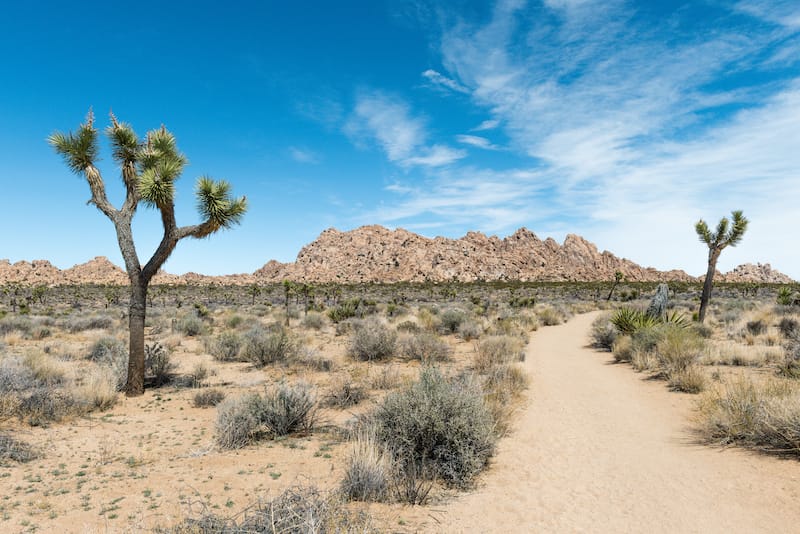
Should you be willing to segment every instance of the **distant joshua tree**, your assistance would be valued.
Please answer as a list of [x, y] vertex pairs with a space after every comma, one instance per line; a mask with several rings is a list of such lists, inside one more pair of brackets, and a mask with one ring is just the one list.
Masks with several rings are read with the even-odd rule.
[[606, 300], [610, 301], [614, 291], [618, 284], [623, 280], [624, 276], [622, 272], [617, 270], [614, 275], [614, 281]]
[[719, 221], [715, 232], [710, 231], [705, 221], [699, 220], [694, 226], [701, 242], [705, 243], [709, 247], [708, 262], [708, 268], [703, 288], [698, 319], [700, 323], [704, 322], [713, 282], [717, 262], [722, 250], [728, 246], [736, 246], [741, 240], [746, 230], [749, 221], [744, 216], [741, 210], [732, 211], [732, 225], [726, 216]]
[[[116, 209], [107, 198], [104, 180], [95, 164], [99, 153], [98, 133], [94, 126], [94, 117], [91, 109], [86, 120], [75, 133], [53, 133], [47, 140], [63, 158], [70, 170], [86, 179], [91, 191], [91, 203], [112, 221], [115, 227], [119, 246], [130, 282], [129, 329], [129, 358], [127, 380], [125, 391], [128, 396], [138, 396], [144, 393], [145, 354], [144, 331], [148, 286], [152, 278], [168, 258], [180, 240], [187, 237], [202, 238], [239, 223], [246, 210], [246, 197], [232, 198], [230, 184], [224, 180], [216, 181], [208, 177], [199, 178], [196, 185], [197, 206], [203, 221], [199, 224], [180, 227], [176, 225], [174, 203], [175, 182], [180, 176], [188, 159], [177, 149], [175, 137], [163, 127], [149, 131], [142, 141], [129, 125], [118, 121], [114, 115], [110, 114], [111, 125], [105, 131], [113, 150], [113, 158], [119, 165], [126, 192], [121, 208]], [[151, 258], [142, 266], [135, 248], [131, 227], [132, 220], [140, 203], [160, 211], [164, 231], [161, 241]]]

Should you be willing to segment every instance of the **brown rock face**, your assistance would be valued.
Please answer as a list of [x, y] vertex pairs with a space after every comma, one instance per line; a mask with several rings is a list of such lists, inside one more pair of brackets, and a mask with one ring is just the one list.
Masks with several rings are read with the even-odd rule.
[[[430, 239], [403, 229], [391, 230], [374, 224], [346, 232], [327, 229], [313, 242], [302, 248], [295, 263], [282, 263], [272, 260], [252, 274], [213, 276], [191, 273], [180, 276], [159, 272], [153, 279], [152, 284], [243, 285], [287, 280], [320, 283], [459, 281], [465, 282], [507, 280], [532, 281], [610, 281], [618, 270], [630, 281], [702, 281], [680, 270], [662, 271], [642, 267], [626, 259], [619, 258], [607, 251], [600, 252], [595, 245], [579, 236], [570, 233], [561, 246], [553, 238], [541, 239], [524, 227], [504, 239], [472, 231], [457, 240], [440, 237]], [[27, 285], [96, 284], [128, 285], [127, 273], [103, 257], [98, 257], [88, 262], [62, 271], [43, 260], [10, 264], [9, 260], [0, 260], [0, 284], [19, 283]], [[718, 277], [716, 281], [791, 283], [790, 277], [771, 269], [769, 264], [746, 264]]]
[[628, 260], [618, 258], [609, 252], [599, 252], [596, 246], [579, 236], [570, 234], [562, 246], [549, 238], [543, 241], [528, 229], [522, 228], [504, 239], [472, 231], [460, 239], [435, 238], [431, 239], [400, 229], [392, 231], [380, 226], [366, 226], [347, 232], [327, 229], [313, 242], [301, 250], [294, 265], [271, 262], [255, 273], [257, 277], [271, 281], [286, 279], [314, 282], [340, 282], [459, 281], [468, 282], [481, 280], [560, 281], [584, 281], [613, 280], [615, 271], [620, 271], [631, 281], [695, 280], [683, 271], [662, 272], [644, 268]]
[[720, 280], [724, 282], [747, 283], [759, 282], [787, 284], [795, 282], [790, 277], [778, 271], [772, 269], [770, 264], [755, 264], [748, 263], [738, 266], [728, 273], [721, 276]]

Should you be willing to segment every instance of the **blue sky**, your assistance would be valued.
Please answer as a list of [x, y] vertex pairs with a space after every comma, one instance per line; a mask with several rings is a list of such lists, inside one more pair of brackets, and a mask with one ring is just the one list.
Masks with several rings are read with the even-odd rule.
[[[111, 223], [90, 205], [86, 182], [70, 173], [44, 141], [51, 132], [75, 129], [92, 105], [103, 127], [109, 108], [141, 134], [164, 123], [176, 136], [190, 163], [178, 185], [178, 224], [197, 223], [192, 190], [195, 178], [205, 174], [233, 182], [236, 194], [246, 194], [251, 207], [241, 226], [202, 241], [182, 240], [166, 265], [167, 271], [217, 274], [253, 271], [270, 259], [292, 261], [301, 247], [329, 226], [345, 230], [368, 224], [402, 227], [428, 236], [460, 237], [471, 229], [505, 237], [521, 226], [561, 241], [567, 233], [578, 233], [605, 249], [645, 265], [704, 273], [707, 250], [696, 238], [692, 225], [701, 217], [713, 224], [738, 208], [752, 221], [742, 244], [721, 254], [723, 271], [743, 262], [766, 262], [800, 280], [800, 252], [795, 235], [800, 223], [800, 8], [797, 0], [669, 1], [562, 0], [482, 2], [366, 1], [352, 2], [15, 2], [5, 5], [0, 30], [0, 179], [2, 183], [0, 257], [13, 261], [46, 258], [63, 269], [101, 254], [122, 265]], [[140, 257], [149, 257], [161, 236], [156, 213], [141, 209], [134, 226]], [[122, 200], [119, 174], [106, 150], [100, 165], [113, 199]]]

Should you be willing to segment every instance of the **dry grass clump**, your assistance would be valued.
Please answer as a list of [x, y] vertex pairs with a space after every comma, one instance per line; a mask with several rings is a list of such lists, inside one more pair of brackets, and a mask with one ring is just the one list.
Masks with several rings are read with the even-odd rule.
[[368, 425], [356, 431], [355, 437], [351, 441], [350, 450], [346, 461], [344, 477], [340, 484], [340, 492], [349, 500], [371, 502], [385, 502], [389, 499], [393, 473], [391, 454], [377, 436], [377, 429], [372, 425]]
[[776, 379], [756, 382], [742, 375], [725, 382], [711, 389], [703, 396], [698, 404], [698, 432], [705, 441], [723, 444], [736, 444], [769, 452], [800, 456], [800, 389], [797, 384], [791, 381]]
[[405, 358], [412, 360], [418, 360], [424, 363], [446, 361], [450, 359], [452, 351], [447, 342], [430, 332], [420, 332], [420, 333], [401, 336], [398, 341], [399, 353]]
[[511, 364], [506, 364], [493, 367], [485, 376], [483, 382], [484, 398], [495, 422], [495, 432], [500, 436], [507, 435], [510, 431], [514, 415], [523, 392], [528, 388], [529, 382], [528, 376], [519, 365]]
[[73, 391], [75, 396], [79, 403], [85, 405], [91, 410], [109, 410], [116, 402], [118, 389], [117, 378], [111, 369], [104, 367], [93, 366], [87, 370], [84, 370], [76, 380], [76, 386]]
[[88, 330], [106, 330], [112, 328], [114, 325], [114, 321], [109, 315], [92, 315], [90, 316], [71, 316], [65, 319], [62, 324], [62, 328], [71, 333], [75, 333]]
[[255, 442], [264, 436], [277, 437], [293, 433], [310, 431], [316, 422], [316, 395], [311, 385], [302, 382], [291, 385], [283, 383], [266, 390], [263, 396], [253, 393], [237, 398], [224, 399], [218, 406], [215, 440], [221, 448], [232, 449], [241, 448]]
[[371, 517], [363, 512], [352, 512], [347, 508], [340, 495], [334, 492], [325, 493], [313, 486], [295, 486], [286, 490], [271, 501], [257, 503], [248, 507], [245, 511], [233, 518], [226, 518], [210, 513], [194, 518], [189, 518], [177, 525], [167, 528], [160, 528], [155, 531], [161, 534], [233, 534], [256, 533], [305, 534], [364, 534], [376, 532]]
[[377, 317], [371, 316], [354, 324], [354, 328], [349, 340], [348, 353], [354, 359], [364, 361], [384, 360], [392, 357], [395, 353], [397, 336], [396, 332]]
[[661, 336], [656, 345], [655, 352], [660, 369], [672, 389], [689, 393], [697, 393], [703, 390], [705, 386], [705, 376], [697, 364], [706, 346], [704, 340], [691, 330], [671, 325], [665, 325], [660, 328]]
[[304, 328], [316, 330], [320, 330], [325, 327], [326, 323], [325, 316], [319, 312], [309, 311], [304, 317], [301, 322], [301, 324]]
[[457, 333], [458, 336], [465, 341], [469, 341], [480, 338], [484, 331], [483, 325], [477, 321], [468, 319], [464, 321], [459, 325]]
[[487, 336], [478, 343], [476, 355], [473, 359], [473, 368], [480, 373], [485, 373], [497, 365], [501, 365], [524, 360], [525, 355], [524, 350], [524, 340], [516, 336], [502, 335]]
[[562, 307], [557, 308], [552, 306], [547, 305], [538, 308], [536, 312], [540, 322], [544, 326], [553, 326], [561, 324], [570, 318], [571, 313]]
[[467, 313], [463, 310], [456, 308], [449, 308], [439, 313], [439, 331], [445, 334], [453, 334], [457, 332], [460, 326], [468, 317]]
[[124, 342], [114, 337], [107, 336], [101, 338], [93, 344], [87, 357], [89, 360], [109, 369], [112, 373], [115, 379], [117, 391], [122, 390], [127, 380], [128, 356], [128, 349]]

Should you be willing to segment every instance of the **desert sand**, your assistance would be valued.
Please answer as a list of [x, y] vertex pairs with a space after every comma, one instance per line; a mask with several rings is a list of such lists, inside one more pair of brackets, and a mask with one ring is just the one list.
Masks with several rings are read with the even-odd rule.
[[513, 435], [502, 441], [493, 464], [476, 491], [437, 508], [424, 530], [455, 533], [474, 532], [800, 532], [800, 466], [796, 461], [783, 460], [731, 448], [721, 449], [696, 444], [690, 425], [694, 396], [668, 392], [663, 382], [648, 380], [625, 365], [615, 365], [610, 355], [587, 348], [587, 331], [597, 312], [578, 316], [563, 325], [545, 328], [533, 333], [525, 364], [531, 378], [528, 404]]

